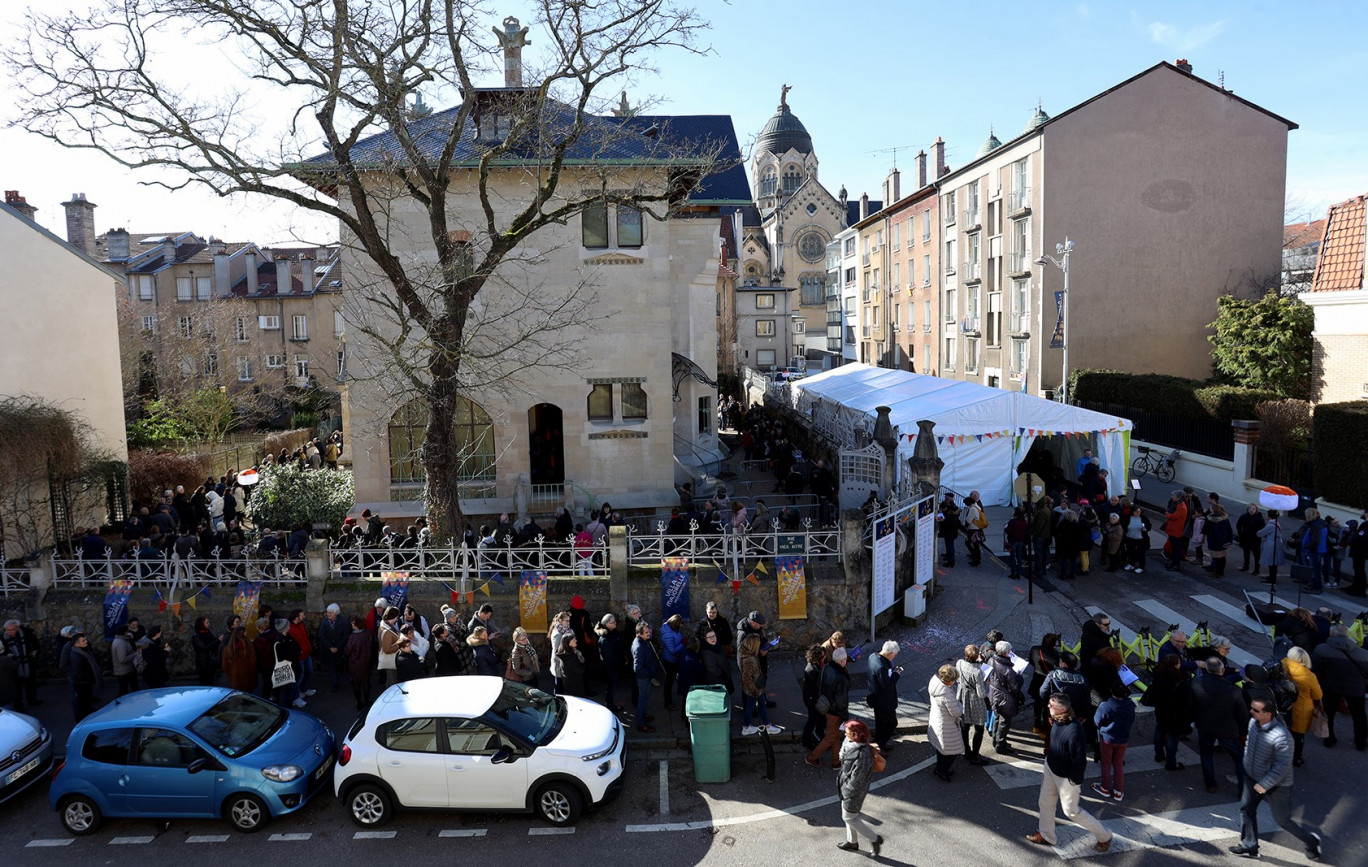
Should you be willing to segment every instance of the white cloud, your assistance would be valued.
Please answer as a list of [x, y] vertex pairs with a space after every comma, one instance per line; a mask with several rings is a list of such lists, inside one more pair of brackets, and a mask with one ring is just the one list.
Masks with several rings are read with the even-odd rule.
[[1221, 20], [1205, 24], [1197, 25], [1184, 29], [1172, 24], [1156, 21], [1147, 26], [1151, 40], [1155, 43], [1181, 53], [1192, 51], [1220, 35], [1226, 29], [1226, 21]]

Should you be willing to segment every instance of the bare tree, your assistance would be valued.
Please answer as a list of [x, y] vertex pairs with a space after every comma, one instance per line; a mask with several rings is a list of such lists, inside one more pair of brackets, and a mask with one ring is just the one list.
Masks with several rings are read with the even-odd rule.
[[[462, 456], [453, 425], [462, 393], [478, 383], [510, 383], [529, 366], [570, 363], [578, 347], [557, 338], [568, 325], [592, 321], [592, 278], [585, 276], [566, 292], [543, 293], [537, 282], [540, 255], [528, 242], [542, 230], [563, 225], [586, 210], [610, 204], [640, 209], [663, 220], [717, 167], [718, 143], [686, 140], [661, 119], [606, 114], [623, 81], [648, 72], [647, 58], [660, 48], [694, 51], [703, 22], [689, 9], [667, 0], [535, 0], [539, 50], [523, 84], [516, 64], [526, 37], [509, 18], [500, 29], [485, 4], [460, 0], [109, 0], [96, 8], [59, 15], [29, 12], [27, 41], [9, 47], [6, 58], [22, 88], [13, 122], [67, 146], [98, 149], [131, 169], [170, 169], [172, 180], [151, 180], [173, 188], [198, 183], [220, 195], [259, 194], [337, 218], [343, 239], [376, 277], [348, 308], [349, 326], [370, 334], [388, 350], [384, 371], [430, 409], [423, 451], [429, 512], [445, 534], [460, 526], [459, 481]], [[245, 77], [197, 95], [158, 52], [186, 38], [209, 42], [230, 55]], [[457, 98], [460, 104], [436, 113], [410, 102], [420, 86]], [[287, 123], [251, 116], [262, 92], [287, 104]], [[500, 66], [502, 47], [509, 87], [484, 89], [476, 85]]]

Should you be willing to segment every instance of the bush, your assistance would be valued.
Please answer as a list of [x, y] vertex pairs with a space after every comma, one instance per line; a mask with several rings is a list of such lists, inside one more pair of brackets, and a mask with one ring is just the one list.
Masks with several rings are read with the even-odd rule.
[[129, 495], [133, 500], [143, 504], [157, 503], [166, 489], [174, 489], [178, 485], [184, 485], [187, 491], [192, 491], [202, 483], [209, 473], [206, 460], [200, 456], [150, 449], [136, 449], [129, 452], [128, 473]]
[[1070, 392], [1074, 401], [1082, 403], [1111, 403], [1156, 413], [1193, 419], [1226, 421], [1257, 418], [1256, 407], [1260, 402], [1279, 399], [1279, 395], [1273, 392], [1215, 384], [1161, 374], [1134, 374], [1111, 370], [1085, 370], [1074, 371], [1070, 377]]
[[297, 411], [293, 413], [290, 422], [291, 429], [309, 429], [310, 431], [317, 426], [318, 420], [317, 414], [313, 412], [301, 411]]
[[353, 477], [350, 471], [315, 470], [301, 469], [294, 465], [262, 467], [260, 480], [251, 492], [247, 511], [257, 526], [288, 529], [297, 524], [308, 523], [316, 525], [326, 523], [334, 534], [338, 530], [355, 500]]
[[1313, 411], [1314, 450], [1316, 458], [1313, 470], [1316, 490], [1319, 496], [1338, 504], [1358, 508], [1368, 508], [1368, 464], [1359, 457], [1364, 442], [1368, 442], [1368, 402], [1353, 401], [1344, 403], [1318, 404]]

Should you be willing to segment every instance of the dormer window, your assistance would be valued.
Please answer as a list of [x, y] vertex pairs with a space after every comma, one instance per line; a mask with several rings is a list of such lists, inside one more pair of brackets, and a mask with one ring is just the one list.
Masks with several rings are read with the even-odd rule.
[[502, 112], [494, 112], [487, 114], [482, 114], [477, 123], [479, 138], [484, 141], [499, 142], [504, 141], [511, 132], [512, 120], [510, 115]]

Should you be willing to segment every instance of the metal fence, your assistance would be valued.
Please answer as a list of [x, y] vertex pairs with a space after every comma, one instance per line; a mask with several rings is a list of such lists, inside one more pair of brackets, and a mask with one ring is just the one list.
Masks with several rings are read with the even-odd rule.
[[840, 557], [841, 532], [837, 529], [818, 529], [809, 525], [797, 530], [776, 529], [770, 532], [732, 533], [716, 533], [692, 532], [688, 535], [668, 535], [663, 532], [630, 532], [627, 538], [629, 567], [658, 567], [663, 557], [686, 557], [692, 562], [708, 563], [712, 562], [725, 563], [734, 559], [744, 563], [761, 558], [773, 558], [777, 553], [799, 555], [807, 559], [836, 559]]
[[1133, 422], [1132, 438], [1147, 442], [1226, 460], [1233, 460], [1234, 452], [1233, 430], [1229, 422], [1212, 419], [1196, 419], [1151, 412], [1133, 407], [1109, 403], [1080, 401], [1075, 405], [1109, 415], [1128, 418]]
[[1266, 482], [1299, 488], [1312, 485], [1312, 466], [1310, 453], [1306, 450], [1274, 450], [1270, 448], [1258, 447], [1255, 456], [1254, 477]]
[[0, 597], [7, 597], [13, 595], [20, 595], [27, 592], [31, 587], [31, 579], [30, 570], [26, 568], [0, 568]]
[[281, 558], [213, 558], [182, 560], [176, 557], [152, 560], [125, 560], [109, 558], [92, 560], [72, 559], [53, 559], [53, 585], [58, 588], [79, 588], [103, 587], [113, 580], [176, 582], [189, 586], [232, 586], [241, 581], [252, 581], [277, 586], [303, 586], [307, 580], [304, 560]]
[[544, 537], [529, 545], [516, 547], [458, 548], [370, 549], [334, 549], [330, 552], [333, 576], [345, 580], [375, 579], [382, 572], [406, 572], [411, 580], [468, 580], [484, 582], [497, 576], [514, 578], [524, 571], [543, 571], [553, 577], [608, 577], [608, 551], [606, 543], [581, 550], [564, 542], [548, 541]]

